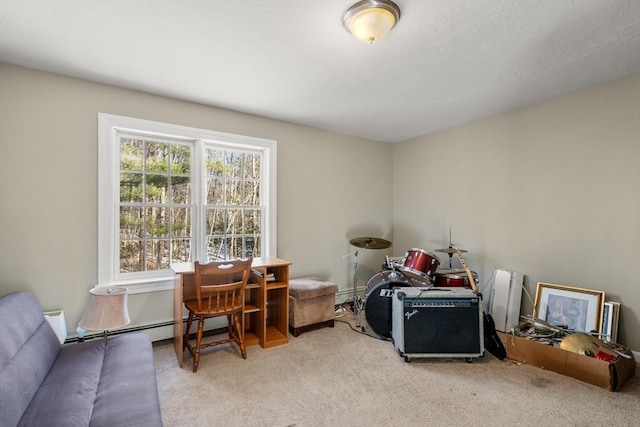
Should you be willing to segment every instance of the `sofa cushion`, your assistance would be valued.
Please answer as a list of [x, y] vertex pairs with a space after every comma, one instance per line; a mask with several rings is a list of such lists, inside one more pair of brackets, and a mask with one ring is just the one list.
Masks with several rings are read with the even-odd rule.
[[82, 343], [63, 346], [58, 358], [20, 422], [20, 426], [40, 425], [45, 416], [50, 426], [161, 426], [162, 424], [151, 344], [147, 334], [137, 333]]
[[30, 293], [19, 292], [0, 297], [0, 324], [2, 328], [0, 335], [0, 426], [130, 426], [162, 426], [160, 407], [151, 342], [146, 334], [139, 333], [62, 346], [34, 297]]
[[72, 344], [63, 347], [50, 372], [41, 385], [22, 418], [19, 425], [26, 426], [37, 425], [43, 421], [43, 415], [46, 414], [49, 425], [54, 426], [70, 425], [77, 426], [88, 426], [90, 422], [97, 390], [100, 379], [105, 346], [101, 339], [84, 343]]
[[51, 368], [60, 350], [61, 346], [53, 330], [45, 318], [40, 306], [31, 294], [24, 292], [18, 292], [3, 296], [0, 300], [0, 312], [2, 316], [2, 333], [0, 333], [0, 426], [12, 426], [17, 424]]
[[94, 406], [91, 426], [162, 426], [162, 421], [152, 347], [149, 337], [144, 333], [137, 333], [124, 335], [108, 340], [105, 359], [102, 369], [102, 374]]

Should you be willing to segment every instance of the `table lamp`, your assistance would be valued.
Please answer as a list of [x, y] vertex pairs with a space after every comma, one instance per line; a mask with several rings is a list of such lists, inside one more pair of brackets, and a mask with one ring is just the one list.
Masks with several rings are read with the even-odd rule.
[[96, 288], [90, 289], [90, 300], [83, 317], [77, 326], [86, 330], [98, 330], [103, 331], [103, 338], [107, 339], [107, 331], [123, 327], [130, 323], [127, 305], [127, 297], [128, 289], [123, 287], [113, 287], [109, 288]]

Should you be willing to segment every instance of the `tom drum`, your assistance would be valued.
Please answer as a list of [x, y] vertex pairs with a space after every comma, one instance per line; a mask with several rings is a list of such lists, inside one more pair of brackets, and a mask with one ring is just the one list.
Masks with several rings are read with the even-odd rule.
[[[455, 273], [447, 272], [447, 270], [439, 270], [436, 274], [434, 285], [437, 287], [459, 287], [470, 288], [470, 284], [468, 275], [464, 272], [455, 271]], [[478, 277], [477, 273], [472, 271], [471, 273], [474, 280], [477, 285], [478, 282]]]
[[406, 252], [404, 259], [403, 265], [398, 268], [410, 278], [416, 279], [424, 283], [428, 283], [432, 282], [436, 274], [437, 269], [440, 263], [439, 258], [434, 254], [417, 248], [413, 248]]

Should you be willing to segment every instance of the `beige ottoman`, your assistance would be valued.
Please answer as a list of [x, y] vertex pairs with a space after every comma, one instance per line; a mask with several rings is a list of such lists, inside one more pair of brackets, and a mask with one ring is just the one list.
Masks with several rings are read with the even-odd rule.
[[322, 326], [334, 327], [335, 303], [335, 295], [338, 290], [338, 286], [331, 282], [325, 281], [312, 277], [289, 280], [289, 323], [292, 333], [296, 338], [302, 332]]

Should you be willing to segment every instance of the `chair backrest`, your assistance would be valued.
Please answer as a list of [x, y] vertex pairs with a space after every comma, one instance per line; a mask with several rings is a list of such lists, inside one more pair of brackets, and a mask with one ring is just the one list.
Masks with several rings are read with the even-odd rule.
[[250, 274], [252, 258], [240, 260], [214, 261], [201, 265], [197, 260], [194, 265], [195, 269], [195, 281], [196, 295], [198, 303], [198, 310], [221, 314], [230, 313], [235, 311], [242, 310], [244, 303], [244, 293]]

